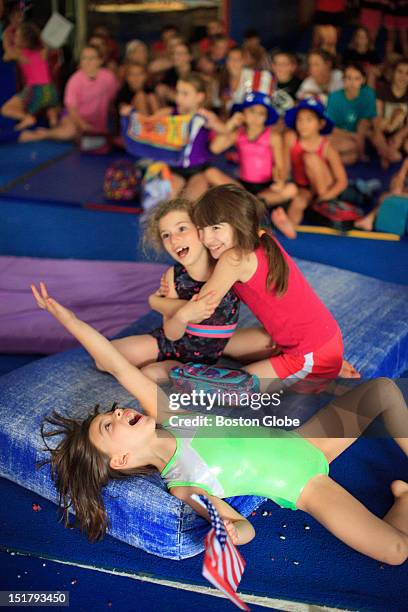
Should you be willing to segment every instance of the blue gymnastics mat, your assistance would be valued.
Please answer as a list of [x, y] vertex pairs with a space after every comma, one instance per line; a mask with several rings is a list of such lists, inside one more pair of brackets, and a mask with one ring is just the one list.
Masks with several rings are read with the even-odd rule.
[[0, 191], [6, 191], [20, 179], [23, 186], [22, 188], [26, 198], [30, 191], [28, 187], [30, 179], [29, 177], [35, 171], [39, 172], [40, 168], [44, 168], [44, 165], [65, 156], [74, 146], [70, 143], [47, 142], [29, 143], [19, 143], [13, 142], [0, 144], [0, 155], [1, 159], [0, 170]]
[[[125, 153], [120, 152], [103, 155], [84, 154], [74, 149], [69, 155], [23, 180], [7, 191], [6, 197], [33, 201], [40, 203], [52, 203], [56, 205], [82, 205], [90, 203], [104, 203], [103, 184], [106, 168], [114, 161], [121, 159], [131, 159]], [[49, 145], [48, 141], [42, 143], [45, 147]]]

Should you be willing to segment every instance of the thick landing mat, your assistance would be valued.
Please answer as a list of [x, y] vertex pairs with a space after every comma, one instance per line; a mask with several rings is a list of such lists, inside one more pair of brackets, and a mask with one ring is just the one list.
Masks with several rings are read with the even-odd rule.
[[[0, 193], [12, 189], [16, 183], [20, 184], [25, 198], [30, 197], [30, 181], [34, 172], [41, 176], [45, 169], [50, 169], [52, 164], [65, 157], [73, 148], [72, 143], [44, 142], [37, 143], [14, 143], [0, 144], [0, 155], [1, 159], [0, 170]], [[67, 184], [62, 188], [67, 189]]]
[[157, 289], [166, 266], [146, 263], [112, 262], [37, 259], [31, 258], [0, 257], [0, 343], [1, 351], [7, 353], [37, 353], [50, 354], [77, 346], [76, 341], [56, 322], [37, 307], [29, 291], [30, 284], [45, 279], [51, 293], [78, 315], [108, 337], [112, 336], [149, 311], [148, 296]]

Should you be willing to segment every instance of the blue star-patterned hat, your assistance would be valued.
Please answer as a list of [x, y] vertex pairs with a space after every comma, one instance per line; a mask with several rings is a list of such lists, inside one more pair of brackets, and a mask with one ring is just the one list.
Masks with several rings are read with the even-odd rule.
[[333, 122], [326, 114], [325, 108], [321, 102], [315, 98], [310, 97], [300, 101], [298, 105], [288, 110], [285, 114], [285, 124], [291, 129], [296, 130], [296, 123], [297, 115], [300, 110], [309, 110], [315, 112], [318, 117], [325, 122], [323, 126], [320, 130], [320, 134], [329, 134], [332, 130], [334, 126]]
[[267, 112], [267, 117], [265, 125], [271, 125], [277, 122], [279, 118], [277, 111], [273, 107], [271, 98], [267, 95], [263, 93], [259, 92], [249, 92], [245, 97], [244, 101], [240, 104], [234, 105], [233, 111], [242, 112], [246, 108], [256, 105], [260, 105], [266, 108]]

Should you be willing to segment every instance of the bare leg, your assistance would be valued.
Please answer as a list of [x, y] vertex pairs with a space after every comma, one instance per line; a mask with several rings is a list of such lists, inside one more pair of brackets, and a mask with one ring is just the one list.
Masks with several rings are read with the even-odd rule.
[[[113, 340], [112, 343], [119, 352], [132, 364], [139, 367], [143, 367], [156, 361], [158, 354], [158, 347], [156, 338], [148, 334], [144, 335], [139, 335]], [[98, 363], [95, 364], [97, 368], [101, 369]]]
[[204, 172], [206, 179], [211, 186], [217, 186], [227, 184], [234, 184], [238, 185], [239, 183], [233, 178], [223, 172], [217, 168], [211, 167]]
[[291, 200], [297, 195], [298, 191], [297, 186], [293, 183], [288, 183], [279, 188], [273, 185], [267, 189], [259, 193], [258, 196], [266, 201], [268, 205], [275, 206]]
[[309, 179], [313, 191], [319, 196], [327, 191], [333, 185], [333, 177], [327, 163], [315, 153], [306, 153], [304, 156], [304, 161], [306, 173]]
[[259, 326], [237, 330], [228, 342], [224, 351], [225, 356], [239, 361], [244, 364], [268, 358], [273, 354], [275, 348], [275, 344], [264, 328]]
[[20, 135], [20, 142], [40, 141], [45, 139], [58, 140], [72, 140], [79, 134], [73, 122], [68, 117], [64, 117], [60, 123], [56, 127], [48, 129], [44, 128], [38, 128], [37, 130], [24, 132]]
[[297, 235], [294, 224], [293, 224], [285, 210], [281, 207], [273, 209], [271, 213], [271, 220], [277, 229], [283, 233], [286, 237], [291, 239], [295, 239]]
[[303, 425], [295, 430], [322, 451], [330, 462], [334, 460], [348, 448], [365, 430], [372, 423], [374, 419], [380, 416], [388, 433], [408, 457], [408, 412], [404, 398], [398, 387], [391, 379], [379, 378], [364, 383], [336, 398], [326, 407], [320, 410]]
[[333, 534], [346, 544], [359, 552], [377, 560], [393, 565], [399, 565], [405, 562], [408, 556], [408, 494], [400, 495], [389, 512], [383, 520], [374, 515], [360, 502], [342, 487], [328, 476], [320, 475], [312, 479], [307, 483], [297, 501], [297, 507], [309, 513]]
[[312, 199], [312, 194], [310, 190], [302, 188], [300, 188], [298, 194], [292, 201], [288, 209], [288, 217], [295, 227], [300, 224], [303, 218], [304, 211], [310, 203]]
[[153, 363], [149, 365], [143, 367], [141, 371], [149, 378], [158, 384], [166, 382], [169, 380], [169, 374], [170, 370], [182, 364], [178, 361], [172, 360], [167, 360], [161, 362]]
[[330, 136], [330, 140], [333, 146], [338, 152], [344, 164], [349, 165], [356, 163], [358, 159], [358, 149], [357, 142], [353, 134], [350, 133], [350, 137], [345, 134], [337, 135], [339, 134], [334, 134]]
[[[408, 484], [402, 481], [394, 481], [391, 489], [396, 499], [392, 507], [382, 520], [374, 515], [342, 487], [327, 476], [318, 475], [307, 483], [297, 501], [297, 507], [309, 513], [332, 533], [354, 549], [375, 559], [394, 565], [402, 564], [408, 558]], [[348, 448], [377, 416], [381, 415], [387, 430], [408, 457], [408, 413], [404, 398], [396, 384], [389, 379], [382, 378], [369, 381], [333, 400], [329, 406], [321, 410], [297, 431], [325, 454], [330, 463]]]
[[185, 186], [183, 195], [187, 198], [193, 201], [195, 200], [205, 193], [209, 187], [209, 185], [205, 177], [204, 173], [200, 172], [192, 177], [188, 180]]
[[172, 198], [174, 198], [178, 196], [181, 192], [184, 187], [186, 182], [185, 179], [178, 175], [173, 173], [172, 184]]
[[19, 96], [16, 95], [11, 98], [5, 102], [1, 108], [1, 114], [6, 117], [20, 121], [15, 127], [15, 130], [21, 130], [31, 126], [36, 123], [36, 117], [26, 111], [23, 102]]

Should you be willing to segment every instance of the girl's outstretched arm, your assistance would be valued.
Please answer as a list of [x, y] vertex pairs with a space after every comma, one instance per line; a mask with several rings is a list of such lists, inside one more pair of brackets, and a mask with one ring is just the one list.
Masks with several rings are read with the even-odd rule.
[[223, 520], [228, 533], [234, 545], [241, 545], [250, 542], [255, 536], [255, 531], [251, 523], [225, 501], [217, 497], [209, 495], [206, 491], [198, 487], [186, 486], [180, 486], [170, 488], [171, 494], [189, 505], [201, 516], [209, 521], [209, 516], [206, 510], [191, 497], [192, 494], [203, 495], [209, 498], [215, 507], [218, 513]]
[[[132, 395], [138, 400], [145, 413], [151, 416], [157, 420], [158, 414], [158, 401], [162, 394], [166, 400], [162, 407], [169, 405], [167, 399], [156, 383], [149, 379], [135, 366], [130, 363], [114, 346], [111, 342], [91, 326], [77, 318], [74, 313], [49, 296], [45, 284], [40, 282], [40, 293], [34, 285], [30, 285], [38, 306], [52, 315], [63, 327], [69, 331], [88, 352], [101, 366], [106, 371], [116, 378], [119, 383]], [[163, 414], [160, 419], [168, 417]]]

